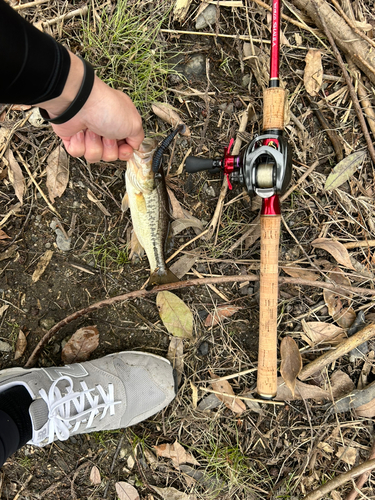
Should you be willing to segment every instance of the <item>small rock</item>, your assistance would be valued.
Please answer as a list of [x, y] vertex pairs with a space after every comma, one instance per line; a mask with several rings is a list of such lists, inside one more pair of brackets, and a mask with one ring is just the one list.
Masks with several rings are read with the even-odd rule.
[[186, 76], [197, 76], [202, 74], [205, 70], [205, 57], [201, 54], [195, 54], [186, 65], [185, 68], [185, 72]]
[[216, 396], [215, 394], [209, 394], [208, 396], [204, 397], [200, 403], [199, 403], [197, 408], [202, 411], [209, 410], [219, 407], [222, 403], [221, 402]]
[[220, 109], [226, 113], [231, 115], [232, 114], [233, 114], [234, 107], [233, 103], [223, 103], [219, 105], [219, 109]]
[[246, 88], [247, 88], [250, 82], [251, 78], [249, 74], [245, 75], [244, 75], [242, 79], [242, 86]]
[[51, 246], [51, 243], [50, 242], [46, 242], [45, 245], [45, 246], [48, 250]]
[[66, 238], [65, 234], [58, 228], [56, 228], [55, 230], [56, 236], [57, 234], [56, 240], [56, 244], [58, 248], [62, 251], [69, 251], [71, 247], [71, 238]]
[[0, 340], [0, 351], [5, 352], [11, 352], [12, 350], [12, 349], [11, 345], [4, 341]]
[[28, 120], [34, 127], [43, 127], [47, 124], [46, 123], [41, 115], [38, 107], [34, 107], [32, 112]]
[[54, 318], [46, 317], [44, 318], [42, 318], [39, 323], [42, 328], [48, 331], [54, 326], [56, 322]]
[[216, 5], [210, 4], [197, 18], [196, 22], [196, 26], [195, 26], [197, 30], [203, 29], [214, 24], [216, 21]]
[[209, 352], [209, 343], [205, 341], [203, 341], [199, 346], [197, 350], [198, 354], [202, 356], [206, 356]]
[[207, 196], [214, 197], [216, 196], [215, 191], [213, 187], [208, 185], [209, 184], [205, 183], [203, 189], [203, 190]]

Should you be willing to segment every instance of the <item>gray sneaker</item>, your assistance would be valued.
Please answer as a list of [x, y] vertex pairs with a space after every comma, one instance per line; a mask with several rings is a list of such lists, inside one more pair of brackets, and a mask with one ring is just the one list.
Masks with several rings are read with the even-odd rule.
[[59, 367], [26, 369], [20, 368], [10, 368], [0, 372], [0, 392], [16, 385], [23, 385], [29, 392], [33, 400], [29, 408], [34, 434], [28, 444], [44, 446], [56, 440], [65, 440], [74, 435], [97, 431], [119, 429], [139, 423], [162, 409], [174, 399], [176, 393], [173, 370], [168, 360], [152, 354], [128, 351], [109, 355], [96, 360]]

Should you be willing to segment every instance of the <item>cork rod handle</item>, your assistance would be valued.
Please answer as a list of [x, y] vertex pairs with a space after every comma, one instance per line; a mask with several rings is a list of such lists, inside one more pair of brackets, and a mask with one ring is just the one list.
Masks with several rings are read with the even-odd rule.
[[271, 399], [276, 395], [277, 389], [277, 316], [278, 294], [278, 264], [281, 215], [261, 215], [261, 252], [260, 275], [260, 312], [259, 335], [258, 373], [257, 378], [257, 391], [260, 396], [265, 399]]

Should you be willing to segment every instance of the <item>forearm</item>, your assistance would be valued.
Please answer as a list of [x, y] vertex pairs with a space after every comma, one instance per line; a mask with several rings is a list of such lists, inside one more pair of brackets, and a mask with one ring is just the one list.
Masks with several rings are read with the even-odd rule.
[[67, 81], [70, 69], [71, 59], [68, 51], [47, 34], [41, 32], [27, 22], [2, 0], [0, 0], [0, 103], [7, 103], [34, 104], [53, 99], [61, 95]]

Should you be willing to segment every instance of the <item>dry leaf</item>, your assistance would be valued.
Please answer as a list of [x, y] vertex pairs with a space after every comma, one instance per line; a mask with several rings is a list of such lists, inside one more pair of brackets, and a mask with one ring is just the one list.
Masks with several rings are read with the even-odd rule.
[[159, 314], [168, 332], [175, 336], [185, 338], [192, 338], [193, 326], [193, 314], [189, 308], [181, 299], [171, 292], [165, 291], [157, 293], [156, 303], [159, 310]]
[[168, 187], [167, 186], [167, 191], [172, 211], [171, 215], [173, 219], [184, 219], [185, 217], [183, 210], [179, 202], [175, 196], [172, 190]]
[[10, 238], [1, 228], [0, 230], [0, 240], [1, 240], [5, 239]]
[[349, 447], [339, 447], [337, 452], [336, 455], [339, 459], [352, 466], [356, 463], [358, 452], [356, 448], [348, 446]]
[[[231, 396], [235, 396], [232, 388], [228, 381], [224, 380], [216, 382], [211, 382], [212, 389], [221, 394], [215, 394], [217, 398], [225, 404], [227, 408], [231, 409], [234, 413], [241, 414], [246, 410], [246, 406], [243, 401]], [[220, 378], [211, 372], [210, 371], [210, 375], [212, 379], [217, 379]]]
[[350, 390], [345, 396], [334, 402], [332, 406], [331, 411], [336, 413], [345, 412], [353, 409], [357, 409], [361, 408], [360, 412], [361, 411], [366, 410], [370, 412], [372, 404], [375, 411], [375, 382], [373, 382], [367, 386], [363, 389], [359, 390]]
[[182, 377], [184, 368], [183, 353], [183, 339], [176, 337], [172, 337], [168, 349], [167, 358], [171, 363], [174, 369], [177, 374], [177, 384], [179, 387]]
[[225, 305], [219, 305], [216, 310], [208, 315], [205, 321], [205, 327], [213, 327], [220, 323], [223, 318], [229, 317], [233, 315], [237, 312], [242, 309], [242, 307], [223, 304]]
[[331, 399], [329, 392], [315, 385], [304, 383], [298, 380], [296, 381], [295, 392], [294, 397], [291, 391], [286, 385], [282, 377], [278, 377], [277, 381], [278, 383], [277, 394], [274, 399], [280, 401], [284, 401], [308, 399], [312, 399], [316, 401], [323, 401]]
[[99, 470], [98, 467], [94, 466], [93, 466], [90, 473], [90, 482], [94, 485], [99, 485], [101, 482], [101, 475]]
[[198, 234], [200, 234], [204, 229], [202, 222], [195, 218], [181, 218], [183, 219], [178, 219], [173, 221], [170, 226], [170, 230], [173, 236], [175, 236], [184, 230], [189, 228], [192, 227], [198, 229]]
[[1, 261], [15, 257], [17, 254], [18, 245], [17, 244], [13, 244], [4, 251], [0, 253], [0, 261]]
[[344, 307], [341, 299], [333, 292], [329, 290], [324, 290], [323, 295], [325, 302], [328, 308], [328, 312], [337, 323], [341, 327], [346, 329], [350, 327], [354, 321], [356, 317], [355, 311], [350, 307]]
[[367, 154], [366, 150], [362, 150], [351, 154], [339, 162], [334, 168], [328, 177], [325, 184], [324, 189], [327, 190], [331, 190], [336, 188], [340, 186], [351, 178], [358, 168], [363, 162]]
[[355, 270], [350, 260], [349, 254], [346, 248], [339, 242], [335, 240], [331, 240], [326, 238], [318, 238], [311, 243], [314, 248], [319, 248], [324, 250], [331, 254], [335, 259], [338, 263], [350, 269]]
[[284, 337], [281, 342], [280, 348], [281, 364], [280, 368], [280, 372], [284, 381], [291, 391], [294, 398], [296, 382], [297, 377], [300, 372], [302, 368], [302, 359], [298, 347], [296, 343], [292, 337]]
[[305, 60], [306, 64], [304, 72], [304, 83], [307, 93], [311, 96], [316, 96], [320, 89], [322, 85], [323, 79], [323, 70], [321, 57], [321, 53], [319, 50], [311, 49], [307, 52]]
[[169, 267], [170, 271], [176, 276], [180, 279], [186, 274], [187, 274], [199, 258], [199, 255], [195, 255], [185, 254], [181, 257]]
[[189, 129], [184, 123], [177, 112], [177, 110], [168, 104], [164, 103], [152, 103], [152, 109], [155, 114], [164, 121], [170, 124], [174, 129], [180, 124], [184, 124], [186, 128], [184, 133], [180, 134], [189, 138], [191, 134]]
[[158, 456], [168, 458], [170, 458], [175, 466], [177, 467], [182, 464], [189, 463], [195, 465], [200, 465], [198, 461], [191, 454], [187, 452], [180, 443], [176, 440], [174, 444], [167, 444], [169, 443], [159, 445], [154, 447]]
[[334, 448], [327, 443], [325, 442], [319, 442], [317, 447], [327, 453], [332, 453], [334, 452]]
[[26, 190], [26, 186], [23, 174], [21, 169], [18, 163], [15, 159], [12, 150], [8, 149], [5, 154], [5, 158], [8, 162], [8, 173], [9, 179], [14, 189], [16, 195], [20, 203], [23, 204], [23, 196]]
[[47, 176], [46, 184], [51, 202], [54, 203], [56, 197], [60, 197], [64, 192], [68, 184], [69, 178], [69, 163], [67, 154], [63, 146], [59, 145], [49, 156], [47, 160], [47, 166], [46, 170]]
[[4, 304], [4, 305], [0, 307], [0, 318], [2, 317], [5, 311], [9, 308], [9, 304]]
[[62, 351], [61, 357], [63, 362], [66, 364], [70, 364], [76, 362], [86, 361], [90, 355], [99, 345], [99, 333], [95, 325], [81, 328], [74, 333], [70, 339], [65, 345]]
[[344, 372], [340, 370], [336, 370], [330, 377], [330, 389], [332, 393], [333, 398], [338, 399], [352, 391], [355, 387], [353, 382], [349, 375]]
[[319, 279], [319, 275], [318, 274], [314, 272], [295, 265], [294, 265], [289, 266], [291, 267], [287, 266], [282, 267], [282, 270], [292, 277], [315, 281]]
[[355, 413], [358, 417], [371, 418], [375, 417], [375, 399], [374, 399], [369, 402], [356, 408]]
[[47, 250], [42, 256], [39, 260], [36, 268], [32, 276], [32, 281], [36, 283], [45, 271], [49, 263], [50, 262], [54, 252], [51, 250]]
[[184, 492], [179, 491], [173, 487], [162, 488], [154, 486], [151, 486], [161, 497], [164, 500], [197, 500], [197, 498], [195, 494], [188, 494]]
[[16, 360], [23, 356], [27, 346], [27, 340], [25, 335], [23, 331], [21, 330], [20, 329], [16, 345], [16, 346], [14, 358]]
[[336, 491], [331, 491], [330, 494], [332, 498], [332, 500], [343, 500], [342, 496]]
[[122, 481], [115, 483], [116, 492], [119, 499], [120, 500], [141, 500], [137, 491], [133, 486], [128, 483]]
[[325, 344], [336, 345], [340, 343], [347, 337], [343, 329], [335, 325], [330, 323], [320, 322], [306, 322], [302, 319], [302, 324], [303, 330], [305, 334], [301, 335], [302, 339], [308, 343], [312, 347], [319, 344]]

